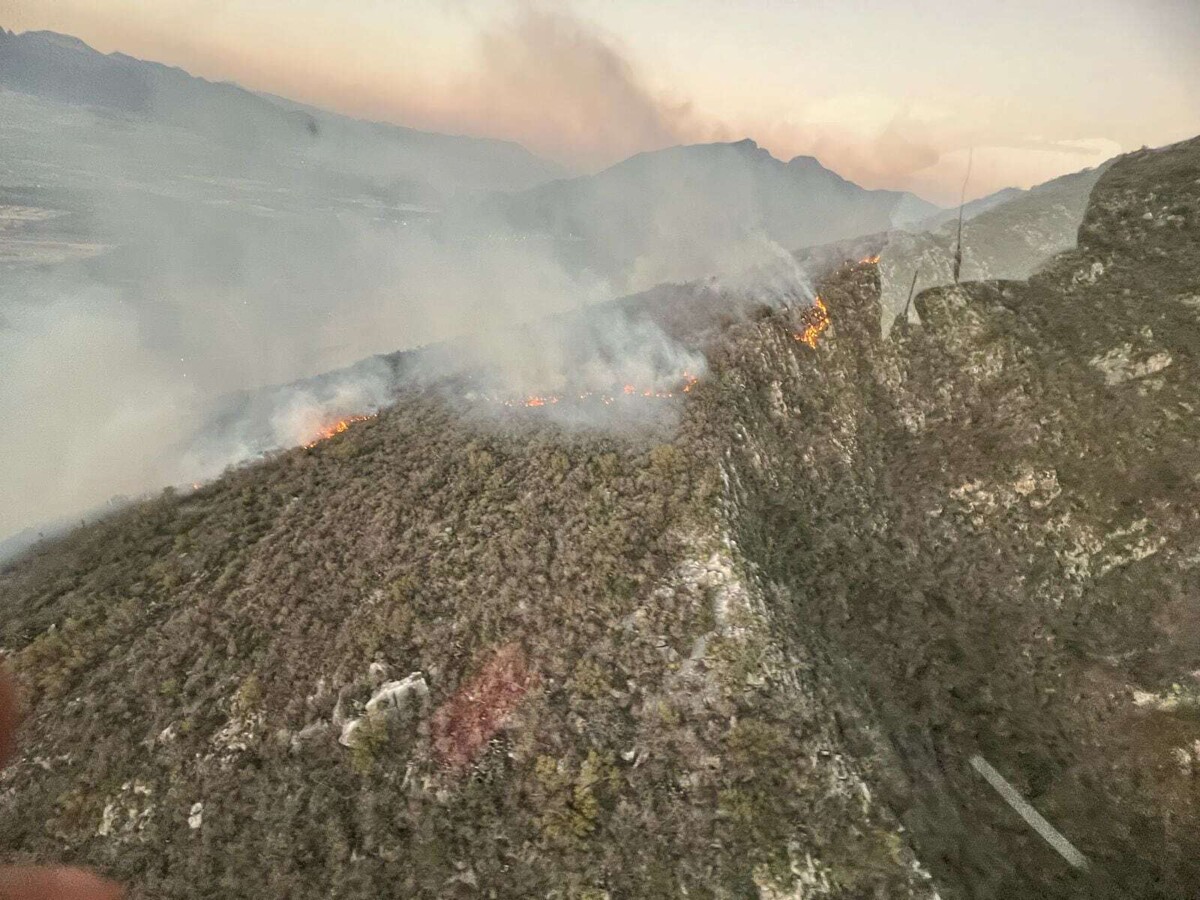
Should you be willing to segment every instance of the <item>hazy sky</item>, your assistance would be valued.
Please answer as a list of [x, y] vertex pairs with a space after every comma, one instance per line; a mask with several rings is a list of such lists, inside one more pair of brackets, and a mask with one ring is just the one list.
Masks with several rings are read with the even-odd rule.
[[909, 188], [943, 203], [957, 199], [968, 147], [976, 147], [970, 196], [1011, 184], [1026, 186], [1146, 144], [1159, 145], [1200, 133], [1200, 0], [758, 0], [560, 0], [556, 3], [497, 0], [0, 0], [0, 25], [19, 30], [46, 28], [77, 35], [103, 51], [121, 51], [345, 112], [429, 129], [510, 138], [580, 171], [594, 170], [633, 153], [680, 142], [752, 137], [782, 159], [807, 153], [867, 187]]

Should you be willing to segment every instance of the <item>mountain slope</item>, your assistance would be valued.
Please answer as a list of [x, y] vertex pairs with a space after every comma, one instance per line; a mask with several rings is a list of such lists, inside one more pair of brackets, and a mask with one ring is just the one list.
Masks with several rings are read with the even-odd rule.
[[[987, 211], [1029, 193], [1021, 188], [1008, 187], [968, 202], [963, 205], [963, 218], [967, 222]], [[918, 231], [931, 231], [951, 221], [957, 222], [959, 210], [955, 206], [940, 210], [931, 216], [913, 223], [907, 230]]]
[[462, 189], [508, 190], [525, 188], [562, 175], [562, 170], [510, 142], [443, 135], [396, 126], [363, 122], [286, 101], [276, 102], [232, 84], [210, 82], [174, 68], [116, 53], [103, 55], [76, 38], [51, 32], [12, 33], [0, 30], [0, 86], [61, 104], [94, 106], [116, 116], [133, 116], [135, 121], [177, 127], [203, 135], [221, 146], [260, 151], [267, 147], [312, 157], [312, 161], [381, 181], [401, 179], [424, 183], [441, 192]]
[[595, 268], [623, 289], [642, 289], [663, 281], [680, 281], [743, 266], [773, 255], [772, 243], [791, 248], [879, 231], [926, 217], [938, 209], [907, 193], [864, 190], [805, 156], [783, 163], [748, 139], [737, 143], [685, 146], [637, 155], [596, 175], [554, 182], [514, 195], [494, 198], [493, 206], [504, 221], [523, 231], [549, 236], [566, 258]]
[[[1062, 176], [1026, 191], [1003, 191], [964, 209], [962, 280], [1026, 279], [1057, 254], [1075, 246], [1076, 233], [1086, 209], [1090, 192], [1110, 163], [1098, 167]], [[957, 214], [949, 211], [931, 220], [926, 231], [898, 231], [888, 235], [880, 264], [883, 277], [883, 305], [885, 328], [904, 310], [916, 273], [916, 291], [953, 283], [953, 259], [958, 237]]]
[[[681, 398], [644, 400], [680, 417], [678, 426], [563, 431], [539, 408], [483, 409], [446, 390], [406, 390], [392, 409], [314, 447], [287, 452], [185, 496], [164, 495], [48, 546], [0, 574], [0, 637], [31, 697], [26, 756], [4, 775], [7, 837], [25, 855], [90, 861], [134, 882], [134, 896], [255, 896], [894, 897], [1195, 897], [1200, 874], [1190, 843], [1196, 827], [1197, 590], [1200, 431], [1191, 412], [1200, 358], [1200, 140], [1120, 158], [1096, 182], [1077, 244], [1028, 282], [984, 282], [922, 293], [919, 320], [881, 334], [878, 268], [846, 266], [823, 282], [821, 309], [770, 306], [733, 318], [717, 293], [701, 306], [689, 287], [644, 298], [665, 328], [707, 354], [708, 374]], [[1078, 872], [1032, 834], [969, 765], [981, 753], [1092, 861]]]

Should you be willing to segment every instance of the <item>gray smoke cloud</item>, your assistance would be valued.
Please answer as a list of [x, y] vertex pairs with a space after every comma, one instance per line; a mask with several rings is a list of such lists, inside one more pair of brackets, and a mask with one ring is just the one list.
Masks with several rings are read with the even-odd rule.
[[105, 290], [85, 290], [28, 304], [4, 297], [4, 324], [0, 331], [0, 358], [3, 362], [3, 388], [0, 392], [0, 416], [8, 424], [0, 433], [0, 457], [4, 462], [4, 501], [0, 506], [0, 534], [79, 513], [117, 494], [138, 494], [152, 486], [170, 483], [173, 475], [156, 453], [166, 437], [187, 427], [186, 411], [196, 400], [193, 390], [168, 376], [166, 359], [141, 347], [137, 317]]
[[593, 169], [641, 151], [701, 140], [721, 139], [723, 132], [716, 124], [698, 122], [689, 103], [662, 97], [653, 92], [618, 41], [570, 11], [535, 3], [518, 3], [511, 18], [499, 20], [481, 35], [479, 71], [458, 86], [456, 103], [461, 104], [462, 125], [489, 120], [542, 151]]
[[761, 232], [745, 242], [746, 251], [742, 265], [712, 279], [714, 289], [740, 300], [743, 305], [764, 304], [778, 307], [811, 305], [816, 295], [811, 275], [792, 252]]
[[603, 329], [550, 324], [558, 315], [590, 307], [618, 293], [611, 281], [585, 267], [565, 265], [555, 247], [494, 217], [483, 204], [457, 204], [454, 217], [444, 216], [445, 195], [344, 172], [328, 163], [333, 150], [316, 135], [309, 155], [306, 134], [266, 135], [237, 145], [161, 123], [154, 113], [129, 115], [68, 105], [0, 90], [0, 117], [16, 126], [0, 137], [0, 413], [11, 426], [1, 430], [0, 537], [102, 508], [111, 499], [205, 479], [271, 449], [304, 443], [333, 419], [376, 411], [395, 395], [395, 373], [375, 355], [457, 338], [452, 349], [420, 373], [424, 380], [486, 369], [491, 389], [514, 397], [575, 387], [591, 390], [624, 379], [662, 388], [703, 364], [650, 324], [609, 317]]
[[[567, 330], [540, 324], [541, 320], [610, 297], [604, 283], [574, 275], [529, 243], [500, 237], [459, 242], [435, 234], [429, 225], [332, 224], [315, 230], [277, 223], [242, 223], [231, 217], [213, 232], [159, 218], [154, 235], [129, 248], [114, 249], [70, 276], [33, 274], [7, 280], [0, 292], [4, 318], [0, 342], [4, 373], [0, 411], [13, 426], [0, 432], [6, 499], [0, 510], [0, 534], [90, 508], [117, 494], [137, 495], [148, 489], [212, 477], [226, 467], [271, 449], [304, 443], [333, 418], [377, 410], [388, 403], [396, 387], [390, 367], [376, 359], [324, 379], [312, 376], [376, 354], [462, 336], [441, 375], [479, 366], [488, 370], [496, 389], [514, 395], [633, 377], [655, 385], [694, 360], [675, 365], [670, 340], [647, 324], [625, 327], [619, 319], [575, 343]], [[253, 399], [240, 405], [227, 394], [253, 388]], [[211, 420], [215, 436], [207, 440], [202, 426]], [[293, 387], [263, 387], [300, 379]]]
[[[46, 67], [19, 92], [0, 91], [0, 414], [15, 426], [0, 431], [4, 502], [0, 504], [0, 536], [102, 507], [111, 498], [202, 480], [274, 449], [305, 443], [333, 420], [379, 410], [396, 395], [397, 369], [379, 355], [437, 344], [407, 362], [406, 384], [450, 383], [463, 403], [498, 413], [530, 396], [585, 399], [551, 404], [545, 416], [572, 425], [619, 427], [623, 405], [593, 417], [603, 397], [673, 393], [704, 370], [704, 357], [628, 305], [603, 302], [664, 282], [678, 283], [720, 274], [731, 304], [809, 302], [812, 290], [789, 250], [890, 225], [897, 197], [866, 194], [806, 159], [783, 163], [749, 141], [672, 150], [633, 159], [600, 177], [555, 182], [558, 171], [514, 146], [416, 133], [357, 122], [283, 101], [189, 79], [180, 72], [103, 57], [64, 37], [33, 42], [6, 34], [7, 47], [95, 67], [86, 84], [62, 76], [71, 66]], [[617, 49], [572, 17], [522, 6], [511, 26], [485, 37], [482, 58], [495, 77], [485, 102], [526, 108], [531, 96], [555, 89], [543, 73], [568, 74], [570, 97], [593, 98], [595, 108], [575, 124], [558, 122], [552, 127], [587, 144], [613, 121], [640, 122], [629, 148], [674, 141], [685, 133], [686, 110], [664, 111]], [[536, 48], [551, 48], [549, 67]]]

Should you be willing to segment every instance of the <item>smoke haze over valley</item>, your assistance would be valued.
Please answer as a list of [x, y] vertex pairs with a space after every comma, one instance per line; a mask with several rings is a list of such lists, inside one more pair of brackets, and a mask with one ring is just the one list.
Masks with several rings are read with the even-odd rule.
[[[749, 141], [679, 148], [640, 156], [597, 176], [562, 180], [562, 170], [510, 144], [436, 135], [352, 120], [117, 55], [104, 57], [73, 38], [48, 33], [0, 37], [1, 160], [0, 296], [5, 377], [0, 412], [30, 424], [0, 437], [8, 483], [0, 530], [4, 535], [87, 512], [112, 498], [213, 477], [226, 465], [308, 440], [330, 418], [376, 410], [394, 393], [396, 375], [383, 363], [357, 366], [331, 389], [270, 390], [271, 406], [252, 403], [253, 423], [230, 420], [239, 393], [319, 375], [383, 353], [458, 338], [455, 373], [477, 365], [488, 373], [492, 393], [516, 397], [554, 391], [605, 390], [628, 383], [663, 392], [703, 362], [669, 342], [652, 324], [610, 321], [584, 338], [545, 320], [657, 284], [752, 269], [797, 247], [914, 222], [937, 208], [906, 193], [864, 191], [807, 158], [783, 164]], [[811, 300], [797, 273], [789, 302]]]

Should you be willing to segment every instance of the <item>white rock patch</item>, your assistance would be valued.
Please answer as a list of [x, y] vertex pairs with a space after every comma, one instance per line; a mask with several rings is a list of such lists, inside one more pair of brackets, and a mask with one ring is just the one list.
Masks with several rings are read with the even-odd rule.
[[1091, 359], [1089, 363], [1103, 374], [1106, 384], [1112, 386], [1136, 379], [1144, 378], [1161, 371], [1172, 364], [1172, 357], [1165, 351], [1159, 351], [1141, 359], [1135, 359], [1133, 345], [1127, 342], [1102, 355]]
[[367, 702], [363, 716], [344, 722], [339, 739], [339, 744], [349, 748], [357, 747], [360, 741], [359, 731], [367, 719], [375, 718], [388, 718], [415, 707], [422, 707], [426, 702], [429, 692], [428, 685], [422, 673], [414, 672], [402, 680], [383, 683]]

